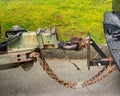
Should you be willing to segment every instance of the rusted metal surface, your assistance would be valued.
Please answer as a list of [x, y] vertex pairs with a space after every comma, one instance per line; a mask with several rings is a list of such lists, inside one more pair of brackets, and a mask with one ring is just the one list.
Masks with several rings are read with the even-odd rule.
[[11, 68], [13, 66], [17, 66], [25, 64], [26, 62], [30, 62], [34, 61], [34, 58], [30, 58], [29, 55], [31, 52], [32, 51], [25, 51], [27, 52], [23, 52], [9, 53], [1, 55], [0, 56], [0, 66], [1, 68], [0, 69], [2, 70], [2, 65], [4, 67], [3, 70], [4, 69], [6, 65], [7, 68]]
[[59, 78], [49, 66], [42, 54], [40, 50], [36, 50], [36, 51], [30, 54], [30, 57], [38, 57], [39, 62], [42, 67], [47, 74], [53, 79], [60, 84], [64, 85], [66, 87], [76, 89], [77, 88], [86, 87], [99, 81], [103, 79], [109, 75], [111, 73], [117, 69], [116, 65], [111, 64], [111, 62], [106, 68], [106, 66], [94, 76], [88, 80], [80, 83], [68, 82], [63, 80]]
[[109, 58], [99, 59], [94, 59], [90, 60], [90, 66], [108, 66], [110, 64], [116, 64], [115, 61], [111, 58], [113, 57], [107, 57]]
[[87, 44], [86, 45], [87, 41], [87, 38], [83, 38], [73, 37], [70, 41], [66, 42], [62, 42], [62, 44], [59, 44], [60, 47], [65, 50], [74, 50], [78, 51], [84, 49], [85, 48]]
[[90, 70], [90, 35], [88, 34], [87, 47], [87, 62], [88, 70]]
[[94, 76], [88, 80], [83, 83], [82, 86], [82, 87], [86, 87], [99, 81], [102, 80], [109, 75], [111, 74], [109, 73], [111, 73], [117, 69], [116, 65], [109, 65], [106, 69], [105, 67]]
[[[26, 71], [27, 71], [31, 68], [33, 64], [36, 60], [37, 57], [39, 62], [39, 63], [49, 76], [60, 84], [64, 85], [66, 87], [76, 89], [76, 88], [85, 87], [95, 83], [103, 79], [109, 75], [109, 74], [117, 69], [116, 65], [113, 64], [112, 59], [113, 58], [107, 58], [107, 57], [104, 53], [97, 45], [94, 41], [93, 38], [92, 40], [89, 33], [87, 38], [76, 38], [78, 37], [73, 38], [70, 40], [70, 44], [64, 43], [67, 45], [63, 45], [62, 48], [68, 50], [82, 50], [83, 48], [87, 48], [87, 60], [88, 70], [90, 70], [90, 67], [92, 63], [94, 64], [94, 65], [98, 65], [100, 64], [95, 64], [97, 62], [91, 62], [90, 53], [90, 44], [96, 50], [103, 59], [101, 60], [107, 62], [108, 60], [108, 64], [105, 65], [105, 67], [103, 67], [101, 71], [100, 71], [94, 76], [88, 80], [81, 83], [68, 82], [61, 79], [57, 76], [49, 66], [42, 54], [40, 49], [56, 48], [60, 47], [58, 45], [57, 34], [55, 33], [55, 29], [53, 28], [52, 30], [42, 29], [38, 30], [35, 34], [35, 32], [28, 32], [20, 34], [17, 39], [13, 42], [9, 44], [9, 50], [7, 54], [0, 55], [0, 66], [3, 66], [4, 70], [6, 68], [10, 68], [20, 66]], [[35, 49], [33, 52], [32, 49]], [[27, 51], [27, 50], [31, 50], [32, 51]], [[6, 66], [8, 67], [5, 67]]]

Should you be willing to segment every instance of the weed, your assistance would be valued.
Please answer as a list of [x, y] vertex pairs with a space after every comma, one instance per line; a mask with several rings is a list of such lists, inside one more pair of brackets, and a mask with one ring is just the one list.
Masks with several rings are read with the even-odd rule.
[[[10, 29], [13, 25], [20, 25], [20, 26], [29, 30], [33, 30], [35, 31], [38, 27], [45, 28], [56, 26], [57, 26], [59, 36], [61, 36], [62, 40], [65, 41], [69, 40], [72, 36], [77, 36], [81, 31], [85, 35], [89, 32], [91, 33], [95, 40], [96, 41], [99, 43], [105, 43], [104, 38], [102, 25], [103, 19], [103, 13], [106, 11], [111, 11], [111, 0], [106, 0], [103, 2], [100, 0], [2, 0], [0, 3], [0, 20], [2, 24], [2, 27], [3, 37], [5, 36], [4, 34], [6, 30]], [[61, 25], [63, 26], [58, 26]]]

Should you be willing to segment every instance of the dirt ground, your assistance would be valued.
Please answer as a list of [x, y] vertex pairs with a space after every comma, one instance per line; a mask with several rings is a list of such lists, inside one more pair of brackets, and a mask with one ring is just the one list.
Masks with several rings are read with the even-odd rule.
[[[13, 69], [5, 70], [0, 71], [0, 83], [1, 81], [0, 88], [0, 96], [120, 96], [120, 72], [118, 71], [113, 72], [110, 76], [99, 82], [86, 88], [74, 89], [67, 88], [61, 85], [60, 85], [52, 79], [46, 74], [38, 63], [35, 63], [33, 67], [30, 71], [26, 72], [20, 67], [18, 68]], [[71, 60], [74, 62], [80, 67], [82, 71], [75, 70], [77, 69], [65, 59], [47, 59], [47, 61], [52, 69], [53, 69], [58, 76], [63, 79], [68, 81], [81, 82], [88, 79], [96, 73], [96, 72], [101, 69], [97, 67], [92, 67], [90, 71], [87, 70], [86, 64], [86, 60]]]

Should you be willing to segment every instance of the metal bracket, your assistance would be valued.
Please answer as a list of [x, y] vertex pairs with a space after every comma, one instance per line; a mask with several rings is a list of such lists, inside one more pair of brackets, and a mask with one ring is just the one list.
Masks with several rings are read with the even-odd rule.
[[[88, 38], [87, 45], [87, 62], [88, 70], [90, 70], [90, 66], [97, 66], [95, 65], [100, 66], [105, 66], [106, 64], [106, 66], [110, 64], [110, 62], [114, 63], [114, 61], [111, 61], [99, 47], [91, 37], [89, 32], [88, 34]], [[92, 60], [91, 61], [90, 54], [90, 46], [92, 46], [96, 51], [102, 58], [103, 59], [98, 59], [94, 60], [96, 59]]]

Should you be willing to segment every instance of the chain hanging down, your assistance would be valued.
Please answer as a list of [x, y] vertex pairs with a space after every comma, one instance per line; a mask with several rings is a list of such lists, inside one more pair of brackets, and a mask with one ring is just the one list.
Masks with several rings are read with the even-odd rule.
[[86, 87], [99, 81], [103, 79], [109, 75], [111, 73], [117, 69], [116, 65], [109, 64], [107, 68], [106, 67], [102, 67], [104, 68], [100, 71], [94, 76], [88, 80], [81, 83], [68, 82], [63, 80], [59, 78], [49, 66], [42, 54], [40, 50], [39, 52], [32, 52], [30, 55], [30, 57], [37, 57], [39, 61], [40, 64], [46, 73], [53, 79], [60, 84], [64, 85], [66, 87], [76, 89], [77, 88]]

